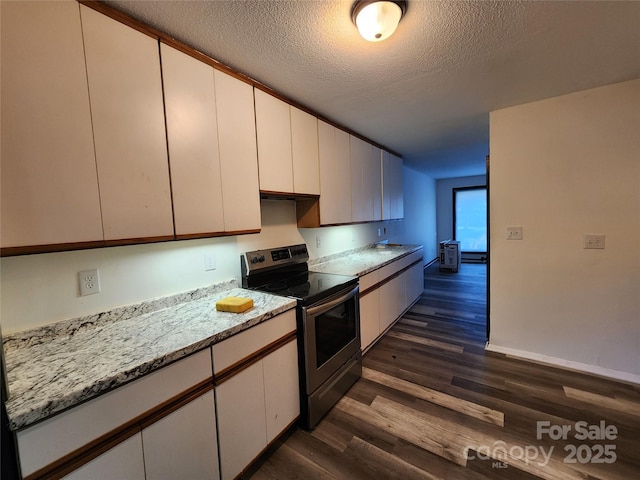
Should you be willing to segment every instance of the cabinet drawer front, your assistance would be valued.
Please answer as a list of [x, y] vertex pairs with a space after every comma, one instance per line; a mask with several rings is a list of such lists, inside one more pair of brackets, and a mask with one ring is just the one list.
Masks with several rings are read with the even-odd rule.
[[376, 270], [364, 275], [359, 278], [360, 292], [365, 292], [365, 291], [378, 283], [380, 278], [379, 270]]
[[414, 252], [402, 258], [398, 261], [399, 266], [398, 270], [404, 269], [405, 268], [409, 266], [413, 263], [422, 258], [422, 250], [421, 250]]
[[213, 359], [214, 373], [218, 373], [232, 365], [239, 362], [248, 357], [262, 348], [296, 330], [296, 321], [295, 310], [290, 310], [225, 340], [213, 346]]
[[22, 473], [26, 476], [107, 433], [204, 380], [210, 379], [212, 375], [210, 351], [206, 349], [139, 379], [107, 393], [17, 433], [17, 437]]

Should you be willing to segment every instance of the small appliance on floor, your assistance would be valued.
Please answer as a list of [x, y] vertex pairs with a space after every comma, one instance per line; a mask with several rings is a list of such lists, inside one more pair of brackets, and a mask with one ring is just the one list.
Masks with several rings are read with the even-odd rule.
[[448, 272], [457, 273], [461, 262], [461, 258], [460, 241], [446, 240], [439, 243], [439, 248], [440, 262], [439, 270], [443, 272]]

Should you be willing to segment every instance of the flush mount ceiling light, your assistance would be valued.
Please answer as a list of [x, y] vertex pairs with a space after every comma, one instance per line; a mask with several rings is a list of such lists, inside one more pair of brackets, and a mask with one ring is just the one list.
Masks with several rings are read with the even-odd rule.
[[407, 1], [387, 0], [358, 0], [353, 4], [351, 15], [353, 23], [356, 25], [362, 37], [369, 41], [376, 42], [384, 40], [394, 33], [402, 17], [406, 11], [407, 5]]

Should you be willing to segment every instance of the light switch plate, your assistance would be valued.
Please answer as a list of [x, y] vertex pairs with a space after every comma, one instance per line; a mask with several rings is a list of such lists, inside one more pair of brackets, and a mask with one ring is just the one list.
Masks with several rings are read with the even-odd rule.
[[583, 249], [605, 249], [605, 235], [601, 234], [585, 234], [583, 238]]
[[507, 227], [506, 230], [506, 239], [509, 240], [522, 240], [523, 236], [523, 228], [520, 226], [514, 226], [512, 227]]
[[204, 254], [204, 265], [205, 271], [211, 271], [216, 270], [216, 261], [215, 254], [211, 252], [209, 252]]

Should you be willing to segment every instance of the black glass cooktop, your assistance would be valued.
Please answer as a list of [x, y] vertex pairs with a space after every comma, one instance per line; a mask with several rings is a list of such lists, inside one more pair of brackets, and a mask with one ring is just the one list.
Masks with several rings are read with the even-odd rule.
[[310, 305], [328, 297], [336, 293], [350, 285], [354, 286], [357, 282], [357, 277], [308, 271], [296, 274], [255, 288], [262, 291], [278, 295], [287, 296], [295, 298], [304, 305]]

